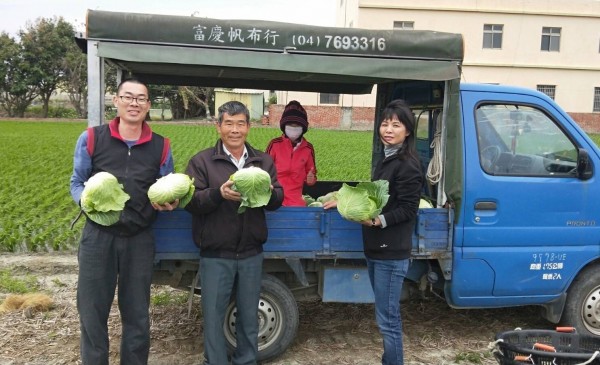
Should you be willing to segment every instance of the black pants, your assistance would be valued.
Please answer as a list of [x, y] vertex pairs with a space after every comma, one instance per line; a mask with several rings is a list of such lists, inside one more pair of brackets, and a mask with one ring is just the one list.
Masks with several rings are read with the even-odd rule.
[[121, 365], [147, 365], [150, 342], [149, 303], [154, 254], [154, 236], [151, 228], [131, 237], [119, 237], [101, 230], [88, 222], [84, 228], [78, 252], [79, 268], [77, 295], [77, 306], [80, 318], [81, 340], [81, 357], [83, 365], [109, 365], [109, 347], [108, 328], [107, 323], [116, 288], [118, 283], [118, 302], [122, 326], [122, 336], [120, 352]]

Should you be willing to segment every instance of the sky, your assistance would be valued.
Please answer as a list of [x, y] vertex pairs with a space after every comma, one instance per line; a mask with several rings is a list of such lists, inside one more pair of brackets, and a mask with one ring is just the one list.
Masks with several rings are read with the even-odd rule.
[[86, 9], [124, 12], [147, 13], [153, 14], [193, 16], [221, 19], [239, 19], [266, 20], [326, 26], [335, 26], [335, 20], [336, 0], [0, 0], [0, 30], [8, 33], [15, 37], [20, 29], [25, 29], [27, 22], [35, 23], [36, 19], [41, 17], [50, 18], [61, 16], [75, 26], [76, 30], [81, 31], [85, 30]]

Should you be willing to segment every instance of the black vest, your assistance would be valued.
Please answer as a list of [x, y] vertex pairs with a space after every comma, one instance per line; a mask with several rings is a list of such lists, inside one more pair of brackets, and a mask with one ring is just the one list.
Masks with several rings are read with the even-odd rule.
[[147, 196], [148, 189], [158, 178], [163, 154], [164, 140], [162, 136], [152, 133], [151, 140], [141, 144], [137, 144], [129, 148], [125, 142], [112, 136], [108, 125], [102, 125], [94, 128], [94, 148], [92, 156], [92, 175], [104, 171], [113, 174], [123, 186], [126, 193], [130, 195], [130, 199], [126, 203], [118, 222], [110, 226], [103, 226], [87, 220], [101, 229], [122, 236], [132, 236], [149, 227], [156, 218], [156, 213]]

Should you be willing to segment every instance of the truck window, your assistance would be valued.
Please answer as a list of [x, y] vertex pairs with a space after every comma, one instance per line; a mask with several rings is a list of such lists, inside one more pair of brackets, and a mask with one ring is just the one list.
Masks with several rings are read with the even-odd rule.
[[549, 116], [540, 110], [529, 106], [521, 105], [484, 104], [478, 107], [475, 114], [480, 162], [482, 169], [490, 175], [545, 176], [573, 177], [577, 159], [577, 148]]
[[427, 110], [413, 109], [413, 113], [414, 113], [417, 124], [417, 134], [415, 138], [428, 141], [429, 139], [429, 126], [431, 115], [430, 117], [431, 112]]
[[[421, 162], [423, 171], [427, 172], [429, 164], [433, 156], [432, 141], [437, 128], [441, 128], [440, 126], [436, 127], [436, 123], [441, 119], [441, 109], [425, 109], [418, 107], [413, 109], [413, 112], [417, 123], [416, 136], [416, 146]], [[439, 145], [439, 139], [435, 142]]]
[[431, 111], [418, 109], [412, 109], [415, 116], [415, 120], [417, 124], [416, 128], [416, 147], [420, 157], [424, 169], [425, 169], [431, 157], [430, 146], [430, 135], [429, 131], [431, 115]]

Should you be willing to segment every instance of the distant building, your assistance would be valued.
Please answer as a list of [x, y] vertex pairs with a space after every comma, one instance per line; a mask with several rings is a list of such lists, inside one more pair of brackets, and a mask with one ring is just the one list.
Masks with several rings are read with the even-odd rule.
[[[600, 0], [463, 0], [338, 0], [337, 26], [342, 27], [374, 29], [431, 30], [463, 34], [465, 47], [462, 82], [515, 85], [536, 89], [549, 95], [586, 129], [586, 125], [593, 124], [597, 130], [600, 125]], [[308, 105], [326, 105], [344, 107], [355, 107], [375, 106], [374, 92], [370, 95], [350, 95], [289, 92], [277, 92], [278, 103], [283, 104], [294, 99]]]
[[250, 112], [250, 119], [252, 120], [261, 121], [264, 114], [264, 101], [265, 93], [262, 91], [239, 89], [235, 89], [231, 90], [227, 89], [215, 89], [215, 112], [219, 106], [229, 101], [239, 101], [246, 105]]

